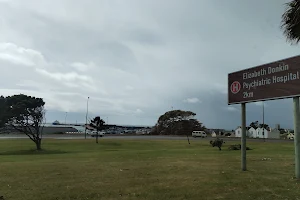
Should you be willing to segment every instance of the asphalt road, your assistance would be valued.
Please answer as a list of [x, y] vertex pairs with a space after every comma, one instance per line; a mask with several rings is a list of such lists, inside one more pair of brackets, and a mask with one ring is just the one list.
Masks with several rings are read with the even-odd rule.
[[[103, 137], [98, 137], [101, 139], [122, 139], [127, 140], [125, 139], [132, 140], [187, 140], [187, 136], [169, 136], [139, 135], [106, 135]], [[57, 139], [84, 139], [84, 134], [60, 134], [62, 135], [56, 134], [46, 134], [42, 136], [44, 137], [42, 138]], [[19, 134], [0, 134], [0, 139], [22, 139], [22, 138], [26, 139], [29, 138], [25, 135]], [[214, 139], [215, 138], [210, 137], [202, 138], [197, 138], [189, 137], [190, 141], [204, 140], [207, 141]], [[269, 139], [265, 139], [266, 142], [293, 142], [293, 140], [289, 140]], [[234, 138], [226, 137], [225, 138], [221, 138], [226, 142], [227, 141], [236, 141], [238, 142], [242, 139], [238, 138]], [[247, 139], [247, 141], [260, 142], [265, 141], [262, 139]], [[87, 138], [92, 139], [90, 138], [94, 138], [90, 136], [87, 136]]]

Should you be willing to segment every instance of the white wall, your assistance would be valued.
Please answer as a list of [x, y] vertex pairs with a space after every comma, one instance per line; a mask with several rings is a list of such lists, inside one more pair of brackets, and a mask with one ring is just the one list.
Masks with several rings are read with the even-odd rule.
[[280, 137], [280, 131], [276, 129], [273, 129], [273, 130], [269, 132], [269, 138], [279, 139]]
[[242, 129], [241, 128], [237, 128], [235, 131], [235, 137], [241, 137]]
[[[242, 128], [240, 127], [236, 129], [235, 132], [235, 137], [241, 137], [242, 133]], [[250, 135], [249, 134], [248, 130], [246, 130], [246, 136]]]
[[212, 137], [216, 137], [216, 133], [213, 131], [211, 135]]
[[[257, 135], [256, 137], [259, 138], [268, 138], [268, 130], [266, 130], [268, 129], [258, 128], [256, 129]], [[264, 135], [263, 133], [264, 131]]]
[[257, 133], [256, 128], [255, 130], [252, 126], [248, 131], [248, 137], [252, 138], [256, 138], [257, 137]]
[[[279, 130], [275, 129], [274, 128], [271, 132], [266, 129], [260, 128], [254, 129], [252, 126], [250, 129], [246, 131], [246, 135], [251, 138], [271, 138], [278, 139], [280, 138], [280, 134]], [[242, 131], [242, 129], [240, 127], [235, 130], [235, 137], [241, 137]], [[264, 136], [263, 134], [264, 131]]]

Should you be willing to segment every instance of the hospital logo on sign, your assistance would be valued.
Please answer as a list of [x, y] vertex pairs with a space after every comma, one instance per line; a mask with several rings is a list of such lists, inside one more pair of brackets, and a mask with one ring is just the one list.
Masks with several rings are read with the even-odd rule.
[[237, 94], [240, 90], [241, 88], [241, 84], [237, 81], [235, 81], [231, 84], [230, 89], [233, 94]]

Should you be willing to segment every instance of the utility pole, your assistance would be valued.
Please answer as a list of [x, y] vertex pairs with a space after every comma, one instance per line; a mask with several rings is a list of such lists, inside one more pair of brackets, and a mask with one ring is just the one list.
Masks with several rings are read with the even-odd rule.
[[87, 136], [87, 127], [88, 113], [88, 108], [89, 98], [88, 96], [87, 103], [87, 107], [86, 114], [86, 118], [85, 131], [85, 140]]

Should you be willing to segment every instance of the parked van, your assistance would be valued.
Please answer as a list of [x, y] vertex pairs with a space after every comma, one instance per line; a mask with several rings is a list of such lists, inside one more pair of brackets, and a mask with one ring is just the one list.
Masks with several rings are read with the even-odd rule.
[[201, 138], [207, 137], [207, 134], [203, 131], [194, 131], [193, 130], [192, 135], [194, 138], [197, 137], [203, 137]]

